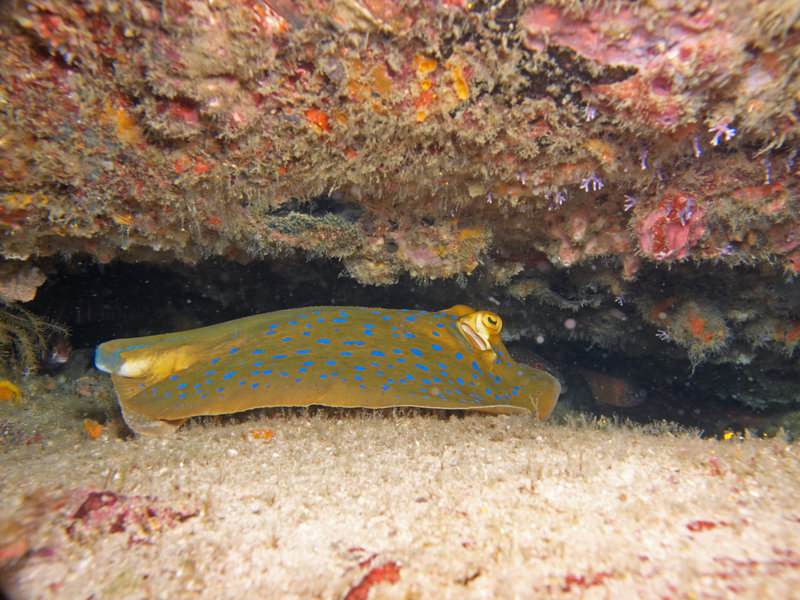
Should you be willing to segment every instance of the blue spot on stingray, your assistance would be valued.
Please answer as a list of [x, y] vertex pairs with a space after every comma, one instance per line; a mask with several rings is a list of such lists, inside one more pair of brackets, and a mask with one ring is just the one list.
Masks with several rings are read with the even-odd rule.
[[186, 387], [187, 384], [186, 383], [182, 383], [177, 386], [177, 389], [181, 389]]
[[416, 348], [413, 348], [409, 351], [416, 356], [423, 356], [423, 352], [420, 350]]
[[253, 366], [258, 367], [263, 365], [264, 363], [260, 361], [258, 362], [253, 363]]
[[362, 384], [358, 386], [361, 388], [362, 389], [366, 389], [365, 385]]
[[340, 315], [344, 318], [350, 317], [349, 316], [344, 310], [340, 310]]
[[253, 371], [252, 370], [251, 375], [257, 375], [261, 373], [260, 371]]
[[397, 362], [402, 363], [406, 363], [407, 361], [403, 358], [399, 358], [398, 357]]
[[335, 323], [346, 323], [349, 322], [345, 319], [334, 318], [330, 320]]
[[234, 354], [238, 352], [239, 350], [239, 348], [232, 348], [229, 352], [229, 354]]
[[238, 386], [239, 384], [240, 386], [245, 384], [247, 382], [244, 380], [242, 380], [238, 382]]
[[459, 384], [464, 385], [465, 385], [465, 383], [463, 379], [459, 377], [457, 377], [456, 380]]
[[387, 379], [387, 382], [390, 384], [394, 384], [395, 382], [395, 381], [391, 379]]
[[417, 363], [415, 363], [415, 366], [421, 370], [425, 371], [429, 371], [430, 370], [427, 366]]
[[200, 383], [193, 385], [193, 389], [195, 389], [200, 388], [202, 384], [198, 384]]
[[433, 350], [438, 351], [442, 351], [442, 346], [438, 344], [432, 344], [431, 347]]
[[491, 389], [487, 387], [485, 390], [486, 393], [490, 395], [492, 395], [492, 391]]
[[296, 350], [296, 354], [307, 354], [311, 352], [309, 351], [311, 350], [307, 349]]
[[352, 345], [361, 346], [365, 345], [366, 342], [357, 340], [353, 341], [354, 340], [346, 340], [341, 342], [344, 345]]
[[413, 375], [407, 373], [405, 377], [410, 380], [414, 380], [415, 379]]
[[298, 372], [303, 373], [307, 372], [309, 370], [303, 367], [299, 367], [301, 368], [298, 368]]
[[394, 350], [393, 348], [393, 353], [398, 354], [402, 354], [403, 351], [401, 349], [395, 348]]
[[441, 368], [443, 372], [446, 372], [448, 368], [448, 366], [441, 362], [440, 362], [436, 364]]
[[328, 377], [326, 374], [322, 374], [321, 373], [320, 378], [324, 379]]
[[222, 387], [219, 388], [218, 387], [216, 391], [220, 393], [223, 392], [224, 388]]
[[366, 323], [362, 325], [364, 326], [362, 327], [367, 328], [374, 328], [375, 326], [374, 324]]
[[[298, 321], [289, 321], [288, 324], [291, 325], [297, 325], [298, 323]], [[275, 327], [274, 324], [273, 327]]]
[[329, 360], [324, 363], [327, 365], [335, 365], [337, 364], [336, 361], [332, 360]]
[[381, 387], [381, 389], [385, 391], [389, 389], [389, 386], [387, 384], [383, 384]]
[[275, 355], [271, 358], [276, 359], [282, 359], [287, 357], [287, 355], [283, 354], [278, 354], [280, 355]]
[[[442, 323], [438, 323], [435, 325], [439, 328], [443, 328], [444, 326], [444, 324]], [[439, 318], [441, 318], [441, 315], [435, 315]]]
[[219, 358], [215, 358], [211, 360], [211, 364], [217, 364], [215, 363], [219, 362]]
[[350, 352], [344, 351], [339, 353], [341, 354], [339, 355], [344, 356], [348, 356], [352, 357], [354, 355]]
[[371, 336], [373, 335], [372, 331], [368, 330], [364, 330], [363, 333], [363, 334], [367, 336]]
[[436, 337], [440, 337], [440, 336], [439, 332], [435, 331], [431, 331], [430, 334]]
[[286, 337], [282, 338], [282, 341], [285, 342], [291, 341], [291, 337]]
[[234, 375], [237, 373], [234, 371], [226, 373], [223, 377], [223, 380], [225, 380], [229, 379]]
[[273, 371], [271, 370], [266, 370], [262, 372], [264, 373], [263, 374], [267, 375], [273, 373]]
[[323, 318], [319, 317], [315, 320], [318, 322], [323, 322], [326, 320]]
[[311, 366], [315, 363], [312, 361], [304, 361], [302, 364], [306, 366]]
[[357, 371], [364, 371], [366, 370], [365, 367], [358, 365], [356, 366], [354, 366], [353, 369]]
[[388, 316], [384, 316], [380, 318], [383, 320], [388, 321], [392, 320], [390, 319], [392, 318]]
[[177, 375], [173, 375], [168, 379], [173, 380], [177, 380], [178, 378], [178, 376]]
[[426, 378], [422, 378], [421, 381], [426, 384], [428, 385], [432, 385], [432, 381]]
[[264, 353], [264, 350], [262, 349], [257, 349], [259, 350], [254, 350], [250, 353], [255, 354], [260, 354]]
[[330, 344], [331, 342], [329, 339], [325, 338], [321, 338], [317, 340], [317, 343], [322, 344]]
[[369, 353], [374, 356], [384, 356], [386, 355], [384, 352], [376, 350], [372, 351]]
[[360, 381], [363, 381], [363, 377], [359, 375], [355, 375], [353, 378]]
[[404, 335], [408, 338], [415, 338], [416, 336], [412, 333], [408, 332], [404, 332]]
[[410, 317], [406, 317], [405, 320], [411, 322], [415, 321], [417, 320], [413, 317], [409, 316]]
[[253, 389], [257, 388], [259, 384], [258, 383], [254, 383], [251, 385], [251, 389]]
[[304, 336], [309, 336], [310, 334], [310, 332], [308, 331], [306, 331], [304, 332], [303, 333]]
[[266, 331], [264, 335], [267, 336], [274, 335], [272, 334], [277, 333], [274, 331]]
[[297, 383], [301, 382], [301, 378], [296, 378], [295, 381], [295, 383]]
[[385, 374], [384, 372], [380, 371], [376, 371], [376, 375], [377, 374], [381, 376], [384, 376]]

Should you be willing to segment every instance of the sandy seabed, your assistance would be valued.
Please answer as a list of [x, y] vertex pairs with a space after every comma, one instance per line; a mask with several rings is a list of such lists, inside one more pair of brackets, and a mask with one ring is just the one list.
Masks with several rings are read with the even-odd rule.
[[[189, 422], [171, 438], [125, 437], [113, 416], [113, 394], [105, 377], [94, 373], [70, 384], [42, 378], [27, 379], [22, 407], [2, 406], [0, 525], [0, 562], [3, 591], [12, 600], [42, 598], [345, 598], [349, 600], [388, 598], [800, 598], [800, 445], [777, 438], [713, 440], [666, 426], [640, 428], [574, 418], [544, 424], [523, 416], [449, 415], [416, 411], [271, 410], [236, 418]], [[95, 440], [85, 428], [84, 419], [108, 420]]]

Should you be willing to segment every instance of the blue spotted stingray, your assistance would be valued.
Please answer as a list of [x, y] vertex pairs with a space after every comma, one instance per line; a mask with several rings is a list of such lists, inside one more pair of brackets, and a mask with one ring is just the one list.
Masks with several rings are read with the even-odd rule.
[[359, 307], [314, 307], [277, 311], [192, 330], [166, 334], [109, 341], [97, 347], [95, 357], [96, 367], [111, 374], [125, 422], [137, 433], [166, 434], [192, 416], [233, 413], [261, 407], [322, 405], [341, 407], [387, 408], [400, 406], [497, 411], [529, 411], [542, 420], [551, 413], [560, 392], [560, 383], [547, 372], [514, 362], [500, 338], [502, 320], [494, 313], [458, 305], [439, 312], [431, 312]]

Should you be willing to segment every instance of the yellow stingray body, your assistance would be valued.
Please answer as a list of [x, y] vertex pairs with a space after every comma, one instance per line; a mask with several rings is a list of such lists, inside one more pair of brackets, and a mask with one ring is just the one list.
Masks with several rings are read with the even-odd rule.
[[261, 407], [320, 405], [342, 407], [386, 408], [399, 406], [498, 411], [528, 411], [543, 420], [551, 413], [560, 392], [560, 383], [547, 372], [514, 362], [500, 339], [501, 320], [496, 314], [458, 305], [444, 311], [434, 312], [358, 307], [311, 307], [266, 313], [188, 331], [109, 341], [98, 346], [95, 355], [96, 368], [111, 373], [123, 415], [129, 426], [138, 433], [165, 434], [191, 416], [233, 413]]

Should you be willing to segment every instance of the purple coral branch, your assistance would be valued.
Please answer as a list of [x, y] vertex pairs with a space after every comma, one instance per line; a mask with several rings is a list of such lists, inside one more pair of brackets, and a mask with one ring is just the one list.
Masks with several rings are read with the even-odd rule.
[[602, 181], [593, 171], [588, 178], [582, 178], [582, 183], [580, 187], [587, 193], [591, 187], [591, 191], [597, 191], [605, 187]]
[[722, 120], [709, 128], [709, 132], [716, 133], [710, 142], [712, 146], [717, 146], [719, 143], [722, 136], [724, 136], [725, 141], [730, 141], [735, 136], [737, 132], [735, 128], [729, 127], [729, 120]]
[[639, 203], [639, 199], [633, 196], [629, 195], [624, 195], [625, 202], [623, 206], [625, 212], [627, 212]]

